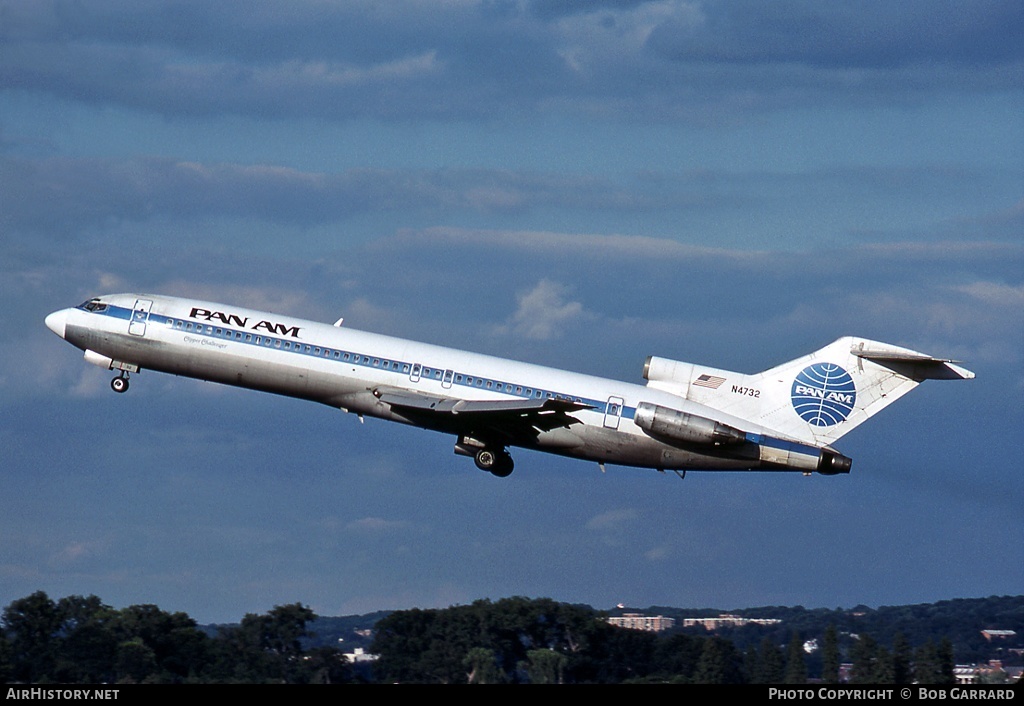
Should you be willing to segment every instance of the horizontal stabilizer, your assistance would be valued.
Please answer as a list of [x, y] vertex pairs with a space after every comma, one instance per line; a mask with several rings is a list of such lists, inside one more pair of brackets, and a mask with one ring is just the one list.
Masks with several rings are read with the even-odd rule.
[[932, 357], [927, 355], [911, 351], [896, 351], [880, 349], [868, 349], [856, 346], [851, 347], [851, 353], [859, 358], [870, 360], [878, 364], [895, 370], [908, 377], [919, 381], [927, 379], [973, 379], [976, 375], [971, 371], [957, 365], [957, 361]]

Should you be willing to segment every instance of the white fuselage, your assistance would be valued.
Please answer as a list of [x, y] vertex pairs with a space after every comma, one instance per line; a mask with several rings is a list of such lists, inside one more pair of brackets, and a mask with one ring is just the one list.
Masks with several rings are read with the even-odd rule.
[[[783, 440], [748, 420], [737, 418], [659, 389], [242, 308], [182, 298], [139, 294], [108, 295], [50, 315], [46, 324], [67, 341], [86, 351], [88, 361], [126, 372], [148, 369], [311, 400], [353, 413], [416, 425], [502, 448], [506, 445], [534, 448], [593, 461], [665, 469], [808, 469], [809, 460], [816, 462], [820, 449], [792, 440]], [[570, 423], [549, 428], [519, 424], [504, 430], [482, 414], [440, 414], [382, 401], [382, 392], [428, 399], [510, 402], [521, 404], [548, 399], [575, 403]], [[665, 442], [639, 428], [633, 419], [641, 402], [712, 419], [747, 433], [749, 442], [727, 445]], [[766, 463], [760, 447], [769, 444], [806, 459], [801, 465]]]

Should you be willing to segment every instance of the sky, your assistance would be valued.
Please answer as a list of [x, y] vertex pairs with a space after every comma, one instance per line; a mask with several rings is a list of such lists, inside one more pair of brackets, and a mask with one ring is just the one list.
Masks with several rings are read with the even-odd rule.
[[[0, 1], [0, 605], [42, 589], [54, 597], [95, 594], [114, 607], [150, 602], [206, 622], [226, 622], [298, 601], [325, 615], [446, 606], [519, 595], [609, 607], [877, 606], [1024, 593], [1024, 8], [1018, 2], [731, 0], [275, 2]], [[750, 373], [796, 358], [846, 334], [867, 337], [962, 361], [976, 380], [928, 382], [836, 444], [854, 463], [849, 477], [771, 473], [669, 473], [594, 464], [518, 450], [514, 475], [498, 480], [452, 452], [453, 438], [290, 399], [143, 371], [125, 396], [110, 392], [110, 376], [44, 328], [45, 315], [103, 293], [140, 291], [202, 298], [368, 330], [635, 382], [649, 354]]]

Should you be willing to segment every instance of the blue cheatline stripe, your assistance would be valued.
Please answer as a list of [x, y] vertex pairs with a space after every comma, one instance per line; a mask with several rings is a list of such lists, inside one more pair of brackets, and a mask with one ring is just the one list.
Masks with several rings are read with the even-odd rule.
[[[392, 373], [407, 379], [411, 376], [415, 363], [398, 360], [282, 338], [249, 331], [151, 314], [149, 318], [149, 325], [163, 325], [186, 334], [276, 350], [282, 353], [294, 354]], [[452, 370], [451, 386], [496, 392], [526, 399], [561, 399], [589, 405], [599, 413], [606, 407], [606, 401], [591, 399], [461, 372]], [[133, 309], [111, 305], [100, 311], [89, 311], [82, 306], [77, 307], [87, 313], [123, 320], [132, 320]], [[446, 379], [446, 370], [420, 365], [420, 378], [440, 382]], [[631, 419], [635, 416], [635, 406], [621, 408], [622, 418]]]
[[[411, 375], [415, 364], [405, 361], [398, 361], [337, 348], [256, 333], [249, 331], [188, 321], [152, 314], [148, 320], [152, 324], [162, 324], [182, 333], [277, 350], [281, 352], [391, 373], [408, 379]], [[458, 372], [452, 370], [452, 386], [500, 392], [525, 400], [560, 399], [588, 405], [599, 414], [605, 409], [606, 401], [577, 397], [572, 394]], [[813, 456], [820, 454], [821, 450], [816, 447], [769, 437], [763, 434], [747, 432], [746, 441], [762, 446]], [[130, 321], [134, 309], [109, 304], [97, 312], [91, 312], [83, 305], [78, 307], [88, 314]], [[440, 382], [446, 378], [445, 370], [420, 366], [420, 378]], [[623, 419], [635, 419], [636, 407], [622, 406]], [[189, 332], [187, 325], [194, 326]]]
[[[271, 348], [280, 352], [300, 355], [392, 373], [408, 379], [415, 364], [405, 361], [397, 361], [377, 356], [255, 333], [251, 331], [242, 330], [151, 314], [149, 324], [162, 324], [183, 333], [263, 348]], [[527, 399], [564, 399], [589, 405], [599, 414], [606, 408], [606, 400], [597, 400], [459, 372], [452, 370], [452, 386], [491, 391]], [[752, 443], [817, 457], [821, 450], [817, 447], [747, 432], [746, 440]], [[88, 313], [124, 320], [131, 320], [134, 309], [110, 305], [102, 311], [90, 312], [82, 307], [78, 307]], [[440, 382], [446, 378], [446, 370], [421, 366], [421, 378]], [[620, 417], [631, 420], [635, 418], [636, 407], [622, 406]], [[186, 329], [189, 324], [193, 326], [192, 330]]]
[[[162, 324], [183, 333], [263, 348], [271, 348], [280, 352], [295, 354], [388, 372], [407, 378], [411, 375], [414, 364], [406, 361], [396, 361], [381, 357], [281, 338], [242, 330], [151, 314], [149, 324]], [[527, 399], [562, 399], [590, 405], [598, 414], [606, 408], [606, 401], [587, 398], [459, 372], [452, 370], [452, 386], [492, 391]], [[746, 440], [752, 443], [817, 457], [821, 450], [817, 447], [754, 433], [746, 433]], [[101, 311], [89, 311], [82, 306], [78, 308], [88, 313], [124, 320], [132, 320], [133, 309], [110, 305]], [[421, 378], [440, 382], [446, 378], [446, 370], [421, 366]], [[631, 420], [635, 418], [636, 407], [622, 406], [620, 417]], [[192, 330], [186, 328], [191, 324]]]

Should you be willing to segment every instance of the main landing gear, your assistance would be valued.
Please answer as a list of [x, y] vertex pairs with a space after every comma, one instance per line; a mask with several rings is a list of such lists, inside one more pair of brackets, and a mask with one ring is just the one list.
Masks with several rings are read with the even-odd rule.
[[111, 386], [112, 390], [118, 393], [123, 393], [127, 391], [129, 387], [129, 379], [127, 371], [122, 371], [119, 376], [112, 379], [111, 382]]
[[489, 448], [482, 448], [477, 451], [474, 457], [474, 461], [479, 469], [491, 473], [497, 477], [506, 477], [510, 475], [514, 469], [514, 463], [510, 454], [503, 450], [496, 450]]
[[473, 457], [475, 464], [479, 469], [492, 474], [497, 477], [506, 477], [511, 474], [514, 468], [514, 463], [512, 457], [505, 449], [503, 445], [496, 445], [468, 436], [461, 436], [455, 446], [455, 454]]

